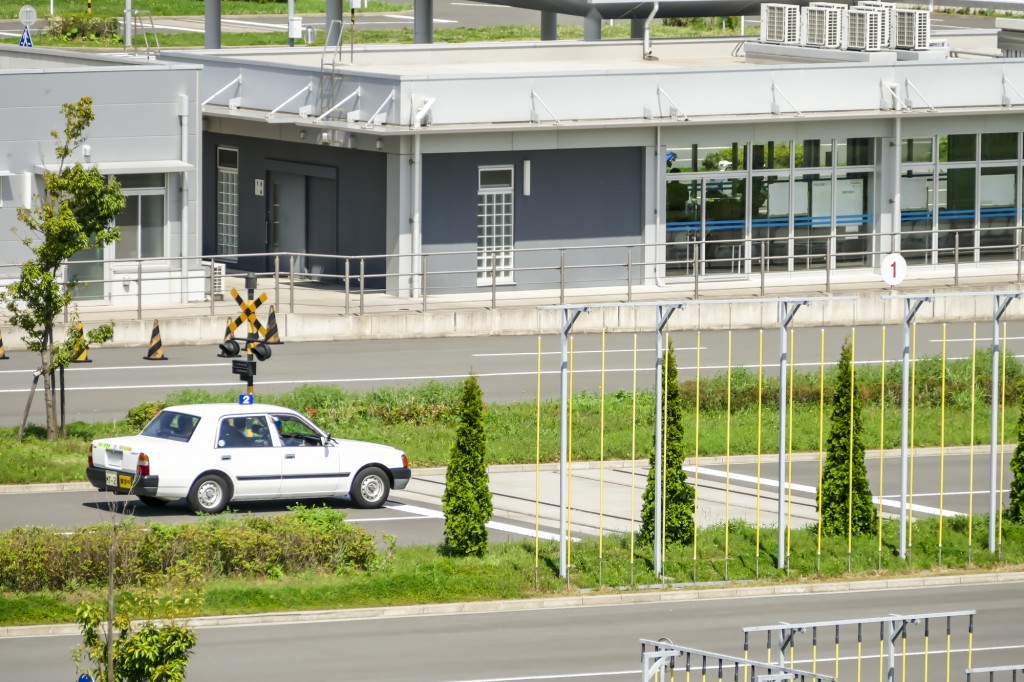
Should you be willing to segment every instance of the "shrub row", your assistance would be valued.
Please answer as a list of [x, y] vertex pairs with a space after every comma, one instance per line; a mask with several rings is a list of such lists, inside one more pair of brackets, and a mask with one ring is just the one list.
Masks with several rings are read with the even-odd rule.
[[67, 14], [65, 15], [54, 15], [48, 19], [47, 31], [50, 36], [67, 42], [104, 40], [118, 37], [121, 30], [121, 21], [115, 17], [102, 17], [98, 15], [86, 14]]
[[[347, 570], [369, 570], [386, 561], [368, 532], [346, 522], [344, 513], [334, 509], [295, 507], [294, 513], [268, 517], [247, 515], [238, 517], [226, 516], [201, 520], [191, 525], [144, 524], [128, 521], [118, 525], [115, 549], [115, 582], [120, 586], [139, 585], [157, 575], [178, 575], [190, 580], [224, 577], [277, 577], [309, 571], [332, 573]], [[16, 528], [0, 534], [0, 591], [72, 590], [80, 586], [106, 585], [109, 553], [114, 537], [114, 525], [106, 524], [64, 532], [54, 528]]]

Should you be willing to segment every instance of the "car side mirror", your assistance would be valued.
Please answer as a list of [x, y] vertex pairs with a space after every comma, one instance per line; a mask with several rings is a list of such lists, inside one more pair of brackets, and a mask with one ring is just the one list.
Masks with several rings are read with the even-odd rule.
[[330, 443], [332, 439], [331, 433], [327, 433], [322, 439], [322, 443], [320, 443], [324, 446], [328, 446]]

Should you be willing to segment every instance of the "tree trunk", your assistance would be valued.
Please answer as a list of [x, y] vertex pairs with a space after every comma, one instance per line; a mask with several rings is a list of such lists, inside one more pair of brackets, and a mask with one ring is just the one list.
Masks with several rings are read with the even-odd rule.
[[52, 351], [51, 347], [52, 339], [48, 333], [47, 342], [39, 354], [41, 355], [44, 384], [44, 395], [46, 416], [47, 436], [48, 440], [53, 441], [57, 439], [57, 419], [53, 388], [52, 355]]

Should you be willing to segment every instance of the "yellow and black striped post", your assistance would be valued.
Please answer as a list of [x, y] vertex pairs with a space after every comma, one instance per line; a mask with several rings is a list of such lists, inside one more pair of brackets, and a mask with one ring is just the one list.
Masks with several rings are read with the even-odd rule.
[[165, 355], [162, 346], [158, 320], [154, 320], [148, 351], [144, 359], [149, 360], [156, 360], [161, 361], [169, 359]]
[[[227, 342], [233, 339], [233, 332], [231, 328], [231, 319], [232, 318], [228, 317], [223, 342]], [[222, 351], [222, 352], [218, 354], [218, 357], [231, 357]]]
[[7, 355], [4, 347], [3, 342], [2, 332], [0, 332], [0, 360], [4, 360], [9, 359]]
[[72, 348], [70, 362], [75, 363], [88, 363], [92, 362], [88, 357], [88, 346], [81, 321], [76, 322], [77, 338]]
[[277, 345], [283, 343], [280, 337], [277, 324], [275, 307], [271, 304], [269, 312], [264, 343]]

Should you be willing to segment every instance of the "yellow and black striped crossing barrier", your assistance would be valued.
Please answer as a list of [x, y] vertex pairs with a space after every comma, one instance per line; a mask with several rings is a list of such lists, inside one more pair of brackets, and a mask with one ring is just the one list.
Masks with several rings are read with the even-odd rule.
[[163, 361], [168, 359], [165, 355], [163, 351], [158, 319], [154, 321], [148, 352], [144, 358], [145, 360]]
[[88, 363], [92, 362], [88, 357], [88, 346], [81, 321], [76, 323], [76, 340], [72, 347], [70, 363]]
[[266, 328], [265, 343], [269, 344], [278, 345], [283, 343], [280, 337], [277, 324], [275, 307], [271, 305], [269, 310], [268, 321]]

